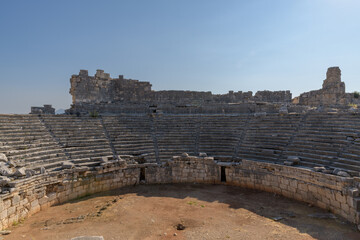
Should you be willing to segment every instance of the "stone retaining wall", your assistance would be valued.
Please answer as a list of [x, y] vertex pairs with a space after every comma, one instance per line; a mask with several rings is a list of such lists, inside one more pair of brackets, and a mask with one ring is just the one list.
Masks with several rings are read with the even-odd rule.
[[15, 181], [10, 183], [10, 192], [0, 196], [0, 212], [1, 228], [3, 229], [35, 213], [57, 204], [88, 195], [122, 187], [135, 185], [141, 183], [147, 184], [170, 183], [196, 183], [227, 184], [272, 192], [301, 201], [307, 202], [330, 211], [343, 217], [353, 223], [359, 224], [360, 199], [358, 189], [360, 182], [359, 178], [348, 178], [310, 171], [311, 170], [268, 163], [244, 160], [239, 163], [224, 163], [216, 162], [210, 157], [191, 157], [186, 156], [176, 157], [162, 165], [152, 164], [121, 164], [117, 161], [96, 167], [92, 170], [86, 169], [68, 169], [57, 172], [43, 174]]
[[269, 192], [273, 192], [295, 200], [303, 201], [330, 211], [341, 216], [351, 222], [359, 224], [359, 217], [360, 205], [359, 190], [360, 178], [356, 177], [342, 177], [334, 175], [311, 171], [310, 169], [301, 168], [286, 166], [268, 163], [243, 160], [241, 165], [233, 166], [226, 169], [227, 183], [231, 185], [237, 185], [243, 187], [257, 189]]

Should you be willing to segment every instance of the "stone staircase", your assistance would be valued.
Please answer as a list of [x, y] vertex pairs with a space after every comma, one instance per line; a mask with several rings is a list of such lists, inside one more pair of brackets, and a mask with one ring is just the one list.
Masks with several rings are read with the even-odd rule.
[[157, 134], [157, 127], [154, 120], [155, 115], [151, 115], [150, 117], [151, 127], [151, 135], [154, 147], [156, 163], [160, 164], [161, 163], [160, 159], [159, 154], [158, 142], [156, 132]]
[[150, 163], [155, 163], [156, 161], [155, 149], [153, 140], [151, 132], [151, 123], [149, 115], [131, 115], [127, 115], [111, 116], [103, 116], [103, 122], [115, 150], [118, 155], [133, 155], [138, 157], [145, 162]]

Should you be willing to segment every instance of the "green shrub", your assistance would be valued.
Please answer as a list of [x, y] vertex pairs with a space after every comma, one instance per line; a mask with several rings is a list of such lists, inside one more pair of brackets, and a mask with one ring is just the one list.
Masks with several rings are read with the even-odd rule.
[[354, 95], [353, 94], [354, 98], [359, 98], [360, 97], [360, 93], [357, 91], [356, 91], [353, 93]]
[[89, 116], [95, 118], [96, 118], [100, 115], [99, 114], [96, 110], [89, 112]]

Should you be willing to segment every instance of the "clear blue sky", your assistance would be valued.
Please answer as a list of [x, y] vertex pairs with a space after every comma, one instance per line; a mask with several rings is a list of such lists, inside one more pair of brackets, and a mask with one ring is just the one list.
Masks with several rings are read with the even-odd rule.
[[342, 78], [348, 92], [360, 90], [359, 72], [360, 66], [360, 1], [356, 0], [175, 0], [160, 0], [96, 1], [84, 0], [38, 1], [0, 0], [0, 113], [28, 113], [31, 106], [40, 106], [47, 103], [52, 104], [57, 108], [68, 108], [71, 102], [69, 78], [81, 69], [88, 69], [90, 74], [94, 74], [97, 69], [102, 69], [114, 76], [121, 74], [128, 78], [152, 82], [154, 90], [202, 90], [217, 93], [225, 93], [229, 90], [241, 91], [274, 90], [290, 90], [296, 96], [303, 92], [321, 88], [328, 66], [339, 66], [342, 70]]

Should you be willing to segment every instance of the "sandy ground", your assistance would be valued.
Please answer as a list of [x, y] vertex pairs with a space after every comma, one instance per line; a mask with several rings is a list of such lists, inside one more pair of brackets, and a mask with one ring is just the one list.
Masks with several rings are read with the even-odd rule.
[[[339, 218], [333, 219], [325, 211], [269, 193], [222, 185], [205, 185], [188, 184], [184, 185], [143, 185], [132, 187], [128, 187], [83, 198], [53, 207], [45, 211], [36, 214], [22, 222], [10, 228], [11, 234], [3, 237], [7, 240], [31, 239], [41, 240], [56, 239], [67, 240], [79, 236], [103, 236], [105, 240], [120, 239], [250, 239], [289, 239], [293, 240], [306, 239], [341, 240], [360, 239], [360, 233], [356, 231], [355, 227]], [[177, 230], [177, 224], [181, 224], [186, 228], [183, 230]], [[310, 215], [314, 213], [316, 217]]]

